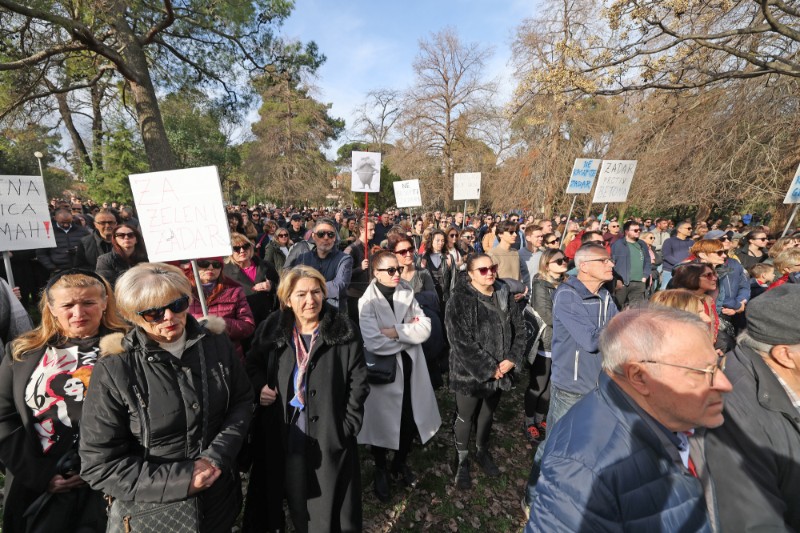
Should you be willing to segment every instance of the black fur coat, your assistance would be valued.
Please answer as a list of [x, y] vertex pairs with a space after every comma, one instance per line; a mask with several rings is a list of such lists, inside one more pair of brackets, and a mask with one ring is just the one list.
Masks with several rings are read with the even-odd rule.
[[524, 360], [525, 346], [525, 326], [519, 307], [507, 285], [501, 281], [495, 281], [495, 296], [488, 297], [475, 290], [467, 279], [459, 279], [446, 306], [445, 321], [450, 350], [450, 388], [455, 392], [478, 397], [486, 397], [498, 390], [509, 390], [513, 384], [514, 372], [509, 373], [499, 380], [494, 379], [495, 370], [501, 361], [507, 359], [513, 361], [519, 367]]

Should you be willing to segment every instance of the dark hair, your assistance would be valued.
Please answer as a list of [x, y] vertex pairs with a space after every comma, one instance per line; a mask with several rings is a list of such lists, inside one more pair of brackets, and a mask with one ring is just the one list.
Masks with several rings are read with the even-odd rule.
[[601, 232], [597, 231], [586, 231], [581, 237], [581, 244], [584, 244], [590, 242], [598, 242], [596, 241], [591, 241], [591, 237], [595, 235], [599, 236], [602, 238], [603, 236]]
[[623, 225], [622, 229], [626, 232], [630, 230], [631, 226], [641, 226], [641, 223], [638, 222], [634, 220], [627, 220]]
[[429, 233], [428, 237], [425, 241], [425, 254], [427, 255], [433, 252], [433, 241], [436, 235], [441, 235], [443, 238], [443, 244], [442, 253], [447, 253], [447, 236], [444, 231], [439, 229], [435, 229]]
[[393, 234], [388, 237], [387, 244], [387, 249], [392, 252], [396, 249], [397, 245], [403, 242], [407, 242], [409, 244], [414, 248], [415, 247], [414, 242], [410, 236], [403, 234]]
[[505, 220], [499, 224], [496, 232], [499, 235], [506, 232], [511, 233], [516, 233], [518, 230], [518, 223], [510, 220]]
[[[123, 259], [129, 266], [134, 266], [143, 262], [148, 262], [148, 259], [145, 244], [142, 236], [138, 229], [129, 223], [118, 224], [114, 231], [114, 235], [112, 239], [112, 247], [119, 257]], [[131, 230], [134, 234], [136, 241], [133, 252], [130, 257], [125, 257], [125, 256], [120, 247], [116, 238], [116, 232], [122, 228], [126, 228]]]
[[390, 260], [398, 261], [393, 252], [386, 250], [381, 249], [370, 256], [370, 277], [373, 278], [375, 274], [375, 271], [381, 263], [385, 260]]
[[673, 269], [673, 273], [669, 287], [673, 289], [684, 289], [692, 291], [697, 291], [700, 287], [700, 278], [707, 269], [714, 271], [713, 267], [704, 263], [694, 262], [677, 264]]
[[474, 253], [467, 256], [466, 261], [466, 271], [473, 271], [474, 263], [478, 260], [484, 258], [489, 258], [493, 262], [492, 258], [488, 255], [484, 253]]
[[763, 234], [768, 237], [767, 233], [760, 229], [753, 229], [744, 236], [743, 241], [745, 243], [743, 247], [747, 247], [751, 242], [755, 236], [759, 234]]
[[240, 213], [235, 211], [227, 213], [227, 218], [228, 220], [232, 219], [236, 219], [237, 223], [236, 232], [244, 234], [245, 232], [243, 225], [243, 219]]

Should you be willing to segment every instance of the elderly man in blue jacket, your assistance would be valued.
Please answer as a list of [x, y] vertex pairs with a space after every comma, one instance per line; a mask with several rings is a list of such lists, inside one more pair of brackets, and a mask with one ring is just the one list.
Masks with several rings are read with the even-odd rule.
[[[551, 386], [551, 400], [546, 420], [548, 431], [576, 402], [596, 388], [601, 370], [602, 358], [598, 344], [601, 332], [610, 319], [617, 314], [617, 307], [604, 284], [612, 280], [614, 264], [604, 246], [587, 242], [576, 252], [575, 261], [578, 274], [560, 285], [553, 295], [553, 320]], [[539, 466], [545, 446], [540, 445], [535, 456], [528, 482], [527, 492], [524, 505], [528, 505], [539, 474]]]
[[725, 358], [715, 351], [707, 327], [697, 315], [671, 308], [655, 307], [627, 309], [612, 320], [601, 335], [600, 346], [603, 358], [599, 387], [572, 408], [559, 422], [548, 436], [539, 480], [533, 494], [527, 533], [655, 531], [713, 532], [718, 530], [713, 484], [704, 460], [702, 428], [715, 428], [723, 423], [723, 395], [733, 389], [724, 372]]

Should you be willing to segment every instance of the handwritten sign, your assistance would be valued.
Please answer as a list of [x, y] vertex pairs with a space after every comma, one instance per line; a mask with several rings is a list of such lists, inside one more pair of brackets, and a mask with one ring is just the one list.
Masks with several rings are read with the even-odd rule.
[[635, 171], [637, 164], [637, 160], [604, 160], [602, 164], [593, 200], [593, 203], [618, 203], [626, 201]]
[[419, 180], [415, 179], [414, 180], [410, 180], [394, 182], [393, 185], [396, 201], [397, 208], [412, 207], [422, 206]]
[[786, 204], [796, 204], [800, 203], [800, 166], [799, 166], [785, 197], [783, 203]]
[[480, 199], [481, 176], [481, 172], [475, 172], [471, 173], [454, 173], [454, 200], [469, 200]]
[[231, 255], [232, 251], [228, 225], [216, 166], [129, 175], [131, 187], [150, 261], [157, 262]]
[[566, 194], [586, 194], [590, 193], [601, 162], [601, 159], [585, 159], [577, 158], [574, 163], [566, 192]]
[[380, 192], [380, 183], [381, 153], [366, 152], [352, 151], [351, 186], [351, 191], [355, 192], [376, 193]]
[[50, 215], [47, 204], [47, 197], [42, 178], [38, 176], [0, 176], [0, 251], [9, 251], [56, 247]]

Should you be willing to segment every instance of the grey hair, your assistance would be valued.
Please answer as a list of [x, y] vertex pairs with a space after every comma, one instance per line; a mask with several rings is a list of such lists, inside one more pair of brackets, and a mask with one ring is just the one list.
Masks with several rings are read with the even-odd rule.
[[683, 326], [693, 326], [708, 336], [711, 343], [708, 327], [696, 314], [673, 308], [657, 305], [642, 305], [631, 307], [617, 315], [607, 324], [600, 337], [599, 348], [603, 358], [602, 367], [606, 372], [621, 374], [623, 365], [627, 362], [657, 358], [661, 355], [666, 340], [680, 331]]
[[141, 263], [126, 271], [117, 281], [115, 289], [116, 300], [119, 312], [128, 321], [140, 325], [142, 321], [136, 312], [165, 305], [184, 295], [192, 297], [192, 287], [187, 277], [178, 267], [161, 263]]
[[575, 254], [574, 261], [576, 268], [579, 268], [580, 266], [590, 255], [600, 253], [607, 256], [608, 253], [604, 246], [594, 243], [586, 243], [580, 247]]
[[774, 346], [757, 340], [752, 338], [746, 330], [737, 337], [737, 344], [748, 347], [752, 349], [757, 352], [764, 354], [769, 354]]
[[318, 218], [315, 223], [313, 229], [314, 231], [319, 226], [323, 224], [325, 224], [331, 226], [335, 230], [337, 227], [336, 223], [333, 219], [326, 217], [322, 218]]

